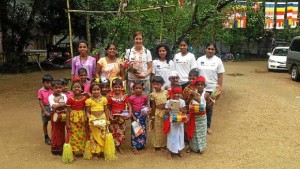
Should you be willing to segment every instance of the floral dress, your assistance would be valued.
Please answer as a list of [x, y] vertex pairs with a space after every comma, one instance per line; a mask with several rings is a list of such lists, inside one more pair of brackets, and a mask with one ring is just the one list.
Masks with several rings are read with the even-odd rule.
[[125, 110], [126, 108], [126, 103], [128, 103], [128, 97], [125, 95], [119, 99], [114, 98], [113, 96], [108, 98], [108, 105], [110, 105], [112, 114], [116, 120], [116, 122], [115, 122], [110, 125], [110, 129], [112, 132], [114, 137], [115, 145], [118, 146], [125, 143], [125, 136], [126, 124], [125, 120], [123, 116], [121, 116], [122, 110]]
[[[154, 131], [152, 139], [153, 146], [156, 147], [166, 147], [166, 140], [167, 142], [166, 136], [163, 132], [164, 118], [165, 112], [164, 108], [163, 110], [159, 109], [156, 108], [155, 113]], [[151, 101], [155, 101], [156, 106], [157, 105], [164, 104], [167, 102], [168, 95], [168, 91], [164, 90], [165, 91], [159, 92], [159, 93], [155, 91], [150, 94], [150, 97]]]
[[72, 149], [74, 152], [83, 151], [85, 147], [86, 135], [86, 117], [84, 109], [85, 105], [86, 98], [85, 97], [81, 98], [83, 99], [77, 100], [72, 97], [69, 97], [67, 101], [67, 106], [69, 106], [71, 110], [70, 115], [70, 125], [71, 127], [69, 132], [70, 132], [69, 141], [72, 147]]
[[100, 119], [107, 119], [105, 114], [104, 111], [104, 106], [107, 105], [107, 101], [106, 97], [101, 97], [100, 101], [93, 98], [90, 98], [85, 101], [85, 105], [88, 107], [90, 107], [91, 111], [103, 111], [103, 113], [99, 116], [94, 116], [92, 113], [89, 120], [90, 132], [91, 151], [93, 153], [97, 154], [101, 152], [104, 152], [105, 139], [106, 133], [106, 127], [104, 126], [95, 126], [93, 122], [93, 120]]
[[146, 117], [144, 116], [142, 116], [141, 111], [142, 106], [143, 106], [147, 105], [148, 99], [146, 95], [139, 96], [133, 95], [132, 94], [129, 98], [129, 102], [131, 105], [133, 113], [133, 115], [139, 122], [143, 130], [142, 134], [138, 135], [140, 136], [135, 136], [135, 134], [132, 127], [131, 128], [131, 144], [132, 148], [139, 149], [145, 148], [144, 147], [146, 143]]

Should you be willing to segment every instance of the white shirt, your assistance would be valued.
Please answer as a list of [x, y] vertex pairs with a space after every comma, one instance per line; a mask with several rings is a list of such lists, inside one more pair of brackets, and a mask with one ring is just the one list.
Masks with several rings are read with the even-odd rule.
[[[146, 74], [148, 69], [148, 65], [147, 64], [148, 62], [152, 62], [152, 56], [150, 51], [144, 47], [143, 48], [141, 52], [139, 52], [135, 51], [134, 47], [130, 49], [128, 49], [126, 50], [125, 59], [129, 60], [129, 61], [134, 63], [133, 66], [134, 68], [138, 70], [139, 74], [140, 73]], [[146, 80], [150, 79], [150, 76], [148, 76], [143, 79], [137, 79], [137, 78], [133, 73], [129, 72], [128, 75], [128, 79], [131, 80]]]
[[188, 82], [188, 75], [191, 69], [196, 68], [197, 66], [196, 60], [194, 54], [188, 52], [185, 56], [182, 56], [181, 52], [176, 54], [175, 55], [173, 60], [174, 62], [174, 70], [176, 70], [178, 72], [179, 76], [179, 84], [181, 85], [187, 82]]
[[204, 76], [206, 80], [206, 86], [204, 90], [207, 91], [213, 91], [216, 87], [218, 80], [218, 73], [224, 73], [225, 71], [223, 64], [220, 58], [216, 56], [215, 55], [210, 58], [207, 58], [206, 55], [205, 55], [198, 58], [197, 61], [198, 68], [200, 69], [200, 76]]
[[[52, 107], [54, 104], [58, 104], [54, 101], [55, 97], [52, 93], [48, 98], [50, 104], [51, 110], [53, 110]], [[65, 94], [62, 93], [61, 95], [62, 97], [63, 98], [58, 101], [61, 103], [63, 103], [61, 102], [66, 103], [67, 102], [67, 98]]]
[[170, 82], [168, 78], [171, 71], [174, 70], [174, 63], [171, 59], [168, 64], [167, 61], [163, 61], [163, 62], [157, 59], [153, 61], [153, 66], [152, 73], [156, 76], [161, 76], [164, 80], [165, 82], [163, 86], [162, 85], [162, 89], [165, 89], [165, 86], [170, 86]]

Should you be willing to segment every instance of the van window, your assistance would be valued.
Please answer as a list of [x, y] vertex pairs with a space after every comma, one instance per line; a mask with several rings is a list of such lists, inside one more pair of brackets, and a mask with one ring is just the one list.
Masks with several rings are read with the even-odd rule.
[[290, 50], [293, 51], [300, 52], [300, 39], [294, 39], [291, 45]]

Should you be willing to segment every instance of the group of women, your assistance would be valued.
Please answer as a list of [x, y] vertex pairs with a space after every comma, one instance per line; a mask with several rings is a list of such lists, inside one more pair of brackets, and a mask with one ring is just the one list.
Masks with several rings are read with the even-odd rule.
[[[122, 60], [117, 57], [117, 46], [114, 44], [109, 44], [106, 49], [106, 53], [105, 57], [101, 57], [98, 61], [93, 57], [88, 55], [88, 43], [80, 40], [78, 48], [79, 55], [73, 58], [72, 63], [72, 76], [74, 77], [78, 76], [77, 72], [79, 68], [85, 68], [87, 71], [87, 78], [91, 80], [96, 77], [101, 78], [110, 79], [118, 77], [124, 80], [127, 78], [127, 88], [130, 88], [131, 81], [140, 80], [145, 84], [144, 91], [148, 96], [150, 93], [150, 85], [151, 75], [160, 76], [164, 79], [165, 83], [163, 86], [164, 89], [170, 89], [169, 73], [173, 70], [177, 71], [179, 76], [179, 84], [184, 89], [189, 83], [188, 75], [191, 70], [198, 67], [201, 76], [205, 77], [206, 81], [206, 86], [205, 91], [212, 92], [216, 85], [222, 86], [224, 69], [222, 61], [215, 55], [216, 51], [216, 45], [212, 43], [207, 44], [205, 50], [206, 54], [196, 60], [194, 54], [189, 52], [189, 41], [186, 39], [182, 39], [179, 45], [180, 52], [176, 54], [172, 59], [170, 50], [168, 46], [164, 44], [161, 44], [157, 46], [155, 51], [156, 59], [152, 60], [151, 52], [143, 46], [143, 36], [141, 32], [135, 32], [133, 37], [134, 39], [134, 46], [131, 48], [126, 50], [125, 59], [131, 63], [136, 72], [129, 71], [126, 77], [124, 65]], [[208, 134], [212, 134], [211, 126], [212, 108], [207, 108], [207, 130]]]

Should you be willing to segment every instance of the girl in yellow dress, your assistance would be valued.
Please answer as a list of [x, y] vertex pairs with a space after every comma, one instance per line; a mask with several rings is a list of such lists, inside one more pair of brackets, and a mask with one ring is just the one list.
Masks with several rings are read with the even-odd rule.
[[93, 157], [97, 158], [100, 154], [100, 153], [104, 153], [105, 139], [107, 125], [109, 124], [108, 118], [109, 118], [107, 106], [107, 98], [102, 96], [101, 93], [101, 88], [99, 83], [92, 83], [90, 88], [91, 96], [89, 99], [87, 99], [85, 103], [87, 116], [89, 120], [90, 132], [90, 150], [93, 156]]
[[152, 83], [154, 90], [150, 95], [150, 101], [152, 109], [152, 114], [151, 119], [154, 120], [154, 130], [152, 140], [154, 148], [154, 151], [163, 150], [166, 148], [167, 141], [166, 134], [163, 133], [164, 118], [165, 112], [165, 105], [167, 101], [168, 96], [168, 92], [167, 90], [163, 90], [161, 89], [164, 84], [164, 79], [160, 76], [154, 76], [152, 80]]

